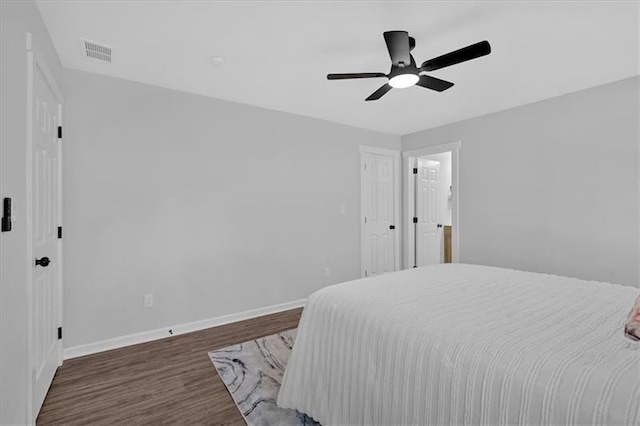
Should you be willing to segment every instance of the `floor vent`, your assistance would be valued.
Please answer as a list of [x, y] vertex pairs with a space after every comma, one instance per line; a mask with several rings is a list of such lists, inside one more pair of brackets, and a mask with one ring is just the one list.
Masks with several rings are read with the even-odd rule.
[[91, 58], [107, 62], [111, 62], [112, 54], [112, 47], [96, 42], [84, 39], [81, 39], [82, 46], [87, 58]]

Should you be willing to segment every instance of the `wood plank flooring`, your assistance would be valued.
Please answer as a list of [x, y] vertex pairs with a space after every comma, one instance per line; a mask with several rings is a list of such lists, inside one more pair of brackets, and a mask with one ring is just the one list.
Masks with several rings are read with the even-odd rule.
[[58, 370], [37, 420], [37, 425], [140, 425], [155, 424], [200, 425], [243, 425], [244, 421], [207, 355], [208, 351], [243, 342], [297, 327], [302, 308], [169, 338], [68, 360]]

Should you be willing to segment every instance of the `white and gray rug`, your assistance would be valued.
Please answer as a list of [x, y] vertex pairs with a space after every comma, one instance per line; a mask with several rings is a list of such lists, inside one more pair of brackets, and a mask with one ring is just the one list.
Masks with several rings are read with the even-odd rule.
[[266, 337], [217, 350], [207, 353], [222, 380], [248, 425], [319, 425], [313, 419], [295, 410], [283, 409], [275, 405], [286, 365], [298, 330], [294, 329]]

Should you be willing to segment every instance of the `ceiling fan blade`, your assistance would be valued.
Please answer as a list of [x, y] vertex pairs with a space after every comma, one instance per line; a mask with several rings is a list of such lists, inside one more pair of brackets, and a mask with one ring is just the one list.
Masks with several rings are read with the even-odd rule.
[[367, 96], [366, 101], [371, 101], [380, 99], [380, 98], [393, 88], [389, 84], [385, 84], [378, 89], [368, 97]]
[[488, 41], [485, 40], [477, 43], [426, 61], [421, 65], [421, 70], [426, 71], [432, 71], [460, 63], [487, 55], [491, 52], [491, 47]]
[[388, 50], [393, 65], [398, 65], [402, 62], [407, 67], [410, 63], [410, 42], [408, 34], [406, 31], [390, 31], [382, 33], [384, 37]]
[[386, 77], [386, 74], [382, 73], [339, 73], [335, 74], [328, 74], [327, 77], [328, 80], [354, 79], [363, 78], [369, 78]]
[[455, 85], [453, 83], [433, 77], [425, 75], [421, 75], [419, 80], [416, 85], [436, 91], [441, 92], [450, 88]]

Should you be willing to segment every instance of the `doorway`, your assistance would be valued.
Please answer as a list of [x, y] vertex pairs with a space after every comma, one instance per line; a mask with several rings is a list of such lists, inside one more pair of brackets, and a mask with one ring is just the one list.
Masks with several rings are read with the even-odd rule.
[[401, 234], [400, 219], [400, 153], [397, 151], [361, 146], [361, 277], [368, 277], [382, 274], [400, 269], [400, 238]]
[[458, 262], [458, 239], [459, 235], [458, 218], [458, 155], [460, 142], [450, 144], [440, 145], [403, 153], [404, 161], [405, 189], [404, 198], [406, 231], [404, 248], [405, 252], [405, 268], [409, 268], [434, 264]]

